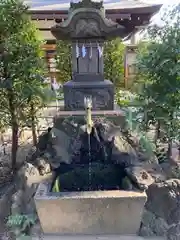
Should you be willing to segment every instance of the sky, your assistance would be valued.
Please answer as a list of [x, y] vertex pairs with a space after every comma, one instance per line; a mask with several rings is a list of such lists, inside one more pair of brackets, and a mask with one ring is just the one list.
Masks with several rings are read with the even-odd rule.
[[[180, 0], [158, 0], [160, 1], [155, 0], [151, 0], [151, 2], [163, 4], [163, 6], [160, 12], [153, 17], [153, 22], [155, 21], [159, 22], [162, 14], [168, 6], [169, 9], [170, 7], [179, 3], [180, 3]], [[147, 2], [150, 0], [143, 0]]]

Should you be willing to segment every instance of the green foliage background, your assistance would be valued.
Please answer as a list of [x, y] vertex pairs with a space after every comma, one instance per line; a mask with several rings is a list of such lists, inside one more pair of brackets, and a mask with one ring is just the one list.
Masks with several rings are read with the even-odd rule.
[[18, 146], [18, 135], [20, 128], [27, 124], [28, 121], [32, 124], [32, 128], [35, 128], [35, 116], [38, 108], [43, 106], [43, 100], [44, 96], [43, 91], [43, 87], [41, 79], [45, 72], [45, 65], [43, 59], [43, 54], [41, 46], [43, 42], [39, 37], [38, 33], [30, 18], [27, 6], [25, 6], [21, 0], [2, 0], [0, 3], [0, 74], [1, 81], [9, 82], [8, 87], [3, 88], [1, 84], [0, 93], [0, 127], [1, 133], [7, 127], [11, 127], [12, 131], [12, 168], [15, 169], [16, 163], [16, 154]]

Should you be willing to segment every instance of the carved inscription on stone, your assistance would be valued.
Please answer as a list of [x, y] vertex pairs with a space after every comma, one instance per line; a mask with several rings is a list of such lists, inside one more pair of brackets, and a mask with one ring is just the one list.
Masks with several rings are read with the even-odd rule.
[[112, 98], [112, 94], [110, 89], [99, 89], [101, 90], [95, 89], [94, 91], [90, 90], [89, 91], [79, 90], [69, 91], [69, 93], [65, 100], [67, 105], [69, 109], [84, 109], [84, 97], [87, 96], [91, 96], [92, 98], [92, 108], [97, 110], [100, 109], [108, 109], [109, 105], [111, 104]]

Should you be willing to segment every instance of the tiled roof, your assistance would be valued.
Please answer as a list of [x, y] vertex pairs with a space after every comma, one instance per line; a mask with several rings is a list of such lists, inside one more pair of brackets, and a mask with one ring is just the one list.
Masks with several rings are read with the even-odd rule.
[[[107, 9], [121, 9], [134, 8], [149, 7], [157, 5], [156, 3], [155, 5], [155, 1], [147, 0], [108, 0], [104, 0], [104, 7]], [[30, 6], [30, 9], [33, 10], [66, 10], [70, 7], [69, 6], [70, 1], [64, 0], [26, 0], [25, 3]], [[80, 2], [77, 0], [73, 0], [73, 2]], [[97, 1], [99, 0], [95, 0]]]

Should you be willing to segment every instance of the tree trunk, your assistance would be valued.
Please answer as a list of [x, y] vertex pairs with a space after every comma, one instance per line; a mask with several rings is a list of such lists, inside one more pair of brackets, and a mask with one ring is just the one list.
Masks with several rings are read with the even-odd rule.
[[5, 141], [4, 136], [5, 131], [3, 130], [2, 129], [0, 134], [2, 135], [0, 137], [1, 143], [3, 147], [3, 154], [6, 155]]
[[4, 131], [1, 131], [0, 135], [1, 134], [0, 140], [1, 138], [2, 146], [4, 143]]
[[8, 93], [9, 107], [11, 116], [11, 120], [12, 136], [12, 148], [11, 150], [12, 170], [15, 174], [16, 171], [16, 161], [18, 145], [18, 133], [19, 127], [18, 125], [16, 116], [15, 111], [14, 98], [14, 94], [12, 89], [8, 89]]
[[18, 146], [18, 126], [16, 122], [14, 122], [12, 126], [12, 169], [15, 174], [16, 170], [16, 166], [17, 168], [16, 163], [17, 152]]
[[35, 117], [34, 113], [35, 113], [34, 109], [34, 105], [32, 102], [31, 107], [31, 122], [32, 126], [31, 124], [32, 133], [33, 141], [33, 145], [36, 146], [37, 144], [37, 135], [36, 130]]

